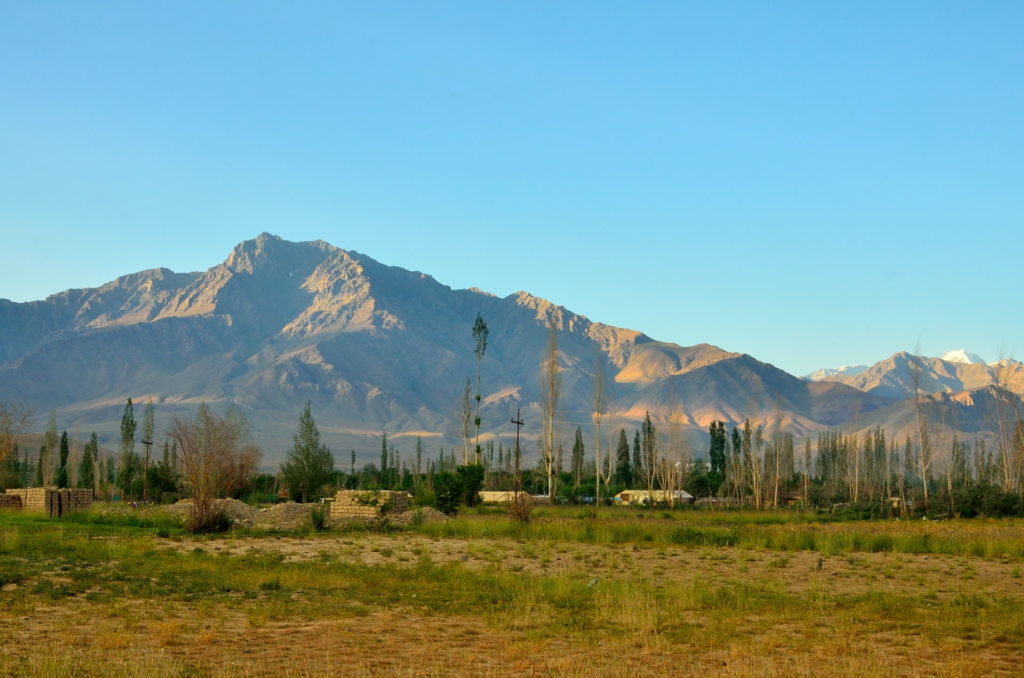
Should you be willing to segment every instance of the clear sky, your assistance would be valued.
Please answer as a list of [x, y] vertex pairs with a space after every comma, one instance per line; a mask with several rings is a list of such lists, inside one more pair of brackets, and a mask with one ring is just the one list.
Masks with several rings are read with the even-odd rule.
[[95, 286], [128, 272], [159, 266], [180, 270], [202, 270], [224, 259], [234, 244], [266, 230], [292, 240], [322, 239], [391, 264], [423, 271], [454, 287], [476, 286], [503, 295], [523, 288], [592, 318], [686, 345], [705, 341], [749, 354], [800, 375], [822, 366], [874, 361], [918, 344], [927, 355], [962, 346], [989, 359], [1024, 351], [1024, 37], [1024, 2], [463, 2], [0, 2], [0, 297], [26, 302], [71, 287]]

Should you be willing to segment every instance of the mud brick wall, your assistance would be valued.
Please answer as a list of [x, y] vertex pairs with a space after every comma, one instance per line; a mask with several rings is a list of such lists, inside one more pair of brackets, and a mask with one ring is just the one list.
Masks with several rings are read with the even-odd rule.
[[20, 496], [13, 494], [0, 494], [0, 510], [22, 510], [22, 501]]
[[39, 513], [43, 513], [49, 517], [58, 517], [72, 511], [88, 509], [92, 502], [93, 494], [92, 489], [20, 488], [6, 490], [6, 495], [16, 496], [20, 501], [22, 510]]
[[338, 491], [331, 503], [330, 512], [330, 517], [339, 519], [356, 518], [370, 519], [379, 517], [388, 513], [401, 513], [409, 510], [409, 496], [408, 492], [388, 491], [359, 491], [345, 490]]

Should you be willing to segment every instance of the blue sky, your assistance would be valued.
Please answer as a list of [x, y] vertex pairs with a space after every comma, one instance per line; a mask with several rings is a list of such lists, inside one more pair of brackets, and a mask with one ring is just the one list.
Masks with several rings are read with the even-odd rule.
[[798, 374], [847, 362], [870, 362], [919, 344], [925, 354], [963, 346], [989, 359], [1024, 351], [1024, 277], [1020, 265], [1024, 209], [1024, 4], [1017, 2], [557, 3], [0, 2], [0, 296], [23, 302], [146, 268], [203, 269], [222, 261], [234, 244], [266, 230], [292, 240], [322, 239], [391, 264], [424, 271], [455, 287], [476, 286], [503, 295], [523, 288], [590, 317], [683, 344], [708, 342], [751, 355]]

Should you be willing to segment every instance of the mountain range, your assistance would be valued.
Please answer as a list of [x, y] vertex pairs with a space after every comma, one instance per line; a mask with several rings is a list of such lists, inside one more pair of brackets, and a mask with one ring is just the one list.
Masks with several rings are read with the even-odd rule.
[[56, 409], [60, 427], [83, 434], [94, 429], [104, 441], [115, 440], [125, 399], [155, 403], [159, 430], [175, 416], [189, 416], [203, 400], [216, 409], [234, 404], [250, 415], [268, 461], [281, 460], [304, 402], [309, 400], [325, 441], [341, 459], [350, 447], [366, 460], [378, 450], [381, 431], [406, 450], [419, 435], [432, 453], [439, 446], [461, 448], [459, 418], [465, 382], [476, 370], [471, 328], [478, 313], [489, 326], [489, 341], [481, 365], [483, 438], [514, 436], [509, 417], [522, 409], [529, 454], [540, 423], [539, 367], [551, 327], [557, 332], [561, 376], [560, 429], [566, 445], [575, 426], [590, 427], [595, 373], [605, 374], [606, 431], [637, 426], [647, 411], [664, 431], [673, 412], [696, 450], [703, 450], [706, 426], [713, 420], [778, 424], [802, 436], [831, 426], [857, 430], [876, 425], [907, 426], [907, 382], [914, 379], [934, 396], [935, 407], [958, 408], [956, 428], [972, 435], [984, 431], [986, 391], [1000, 385], [1024, 394], [1024, 368], [1014, 360], [991, 365], [917, 357], [903, 352], [863, 370], [841, 369], [806, 380], [751, 357], [704, 343], [688, 347], [655, 340], [638, 331], [601, 324], [523, 291], [501, 298], [476, 289], [454, 290], [425, 274], [383, 264], [365, 255], [320, 241], [295, 243], [265, 233], [237, 245], [224, 262], [204, 272], [177, 273], [161, 268], [126, 275], [97, 288], [68, 290], [41, 301], [22, 303], [0, 300], [0, 400], [22, 400], [41, 413]]
[[866, 392], [892, 399], [910, 398], [915, 391], [915, 378], [919, 389], [930, 394], [953, 394], [988, 387], [999, 386], [1020, 395], [1024, 393], [1024, 363], [1007, 358], [987, 364], [982, 358], [961, 349], [947, 352], [937, 359], [919, 356], [903, 351], [870, 366], [847, 366], [831, 370], [818, 370], [805, 378], [812, 381], [842, 383]]

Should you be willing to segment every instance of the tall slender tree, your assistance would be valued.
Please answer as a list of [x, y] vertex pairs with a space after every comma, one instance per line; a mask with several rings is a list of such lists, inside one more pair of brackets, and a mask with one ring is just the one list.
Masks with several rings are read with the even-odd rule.
[[644, 468], [641, 447], [641, 437], [639, 429], [634, 431], [631, 475], [631, 479], [634, 483], [638, 483], [644, 476]]
[[724, 422], [714, 421], [710, 424], [709, 431], [710, 440], [709, 453], [710, 473], [714, 491], [717, 491], [718, 486], [723, 482], [725, 475], [726, 465], [726, 445], [727, 437]]
[[59, 450], [59, 458], [56, 476], [55, 483], [58, 488], [68, 488], [68, 459], [70, 451], [68, 435], [66, 430], [60, 435]]
[[123, 412], [120, 433], [120, 453], [118, 467], [118, 485], [125, 496], [132, 497], [132, 487], [138, 468], [138, 458], [134, 451], [135, 435], [137, 425], [135, 420], [132, 399], [128, 398]]
[[472, 329], [472, 333], [475, 345], [474, 351], [476, 360], [476, 385], [474, 422], [476, 431], [475, 440], [475, 462], [478, 466], [481, 462], [480, 431], [481, 426], [480, 407], [481, 403], [480, 382], [480, 366], [486, 350], [489, 330], [481, 315], [478, 313]]
[[601, 501], [601, 485], [602, 475], [601, 452], [601, 424], [604, 411], [604, 362], [602, 352], [598, 349], [595, 360], [594, 380], [593, 415], [595, 427], [594, 453], [595, 457], [595, 515], [597, 514]]
[[96, 433], [92, 432], [88, 441], [84, 447], [82, 457], [80, 461], [78, 474], [77, 485], [79, 488], [90, 489], [94, 489], [95, 483], [95, 469], [97, 461], [98, 447], [98, 442]]
[[52, 409], [49, 415], [47, 427], [44, 436], [43, 446], [46, 448], [46, 460], [44, 464], [41, 458], [42, 485], [49, 486], [53, 484], [54, 480], [54, 466], [59, 443], [57, 428], [56, 412]]
[[624, 429], [620, 429], [616, 451], [615, 482], [628, 488], [632, 482], [632, 472], [630, 458], [630, 446]]
[[548, 338], [541, 366], [541, 408], [543, 415], [542, 445], [543, 461], [547, 477], [547, 492], [550, 500], [554, 501], [556, 487], [555, 480], [556, 462], [555, 458], [556, 448], [556, 433], [555, 429], [558, 403], [561, 383], [561, 376], [558, 363], [558, 341], [557, 330], [552, 319], [548, 326]]
[[460, 422], [461, 424], [463, 448], [463, 465], [469, 465], [469, 443], [471, 434], [472, 418], [473, 411], [471, 401], [471, 380], [467, 378], [465, 382], [461, 404], [462, 409]]
[[578, 488], [582, 479], [584, 460], [584, 454], [585, 450], [583, 440], [581, 427], [577, 427], [572, 451], [571, 466], [574, 488]]
[[658, 447], [655, 428], [651, 420], [649, 412], [646, 412], [642, 427], [642, 443], [644, 474], [644, 478], [647, 484], [647, 498], [653, 508], [654, 500], [653, 491], [657, 468]]
[[45, 473], [44, 469], [49, 466], [48, 455], [47, 449], [45, 445], [40, 446], [38, 461], [36, 466], [35, 481], [35, 486], [40, 487], [45, 486]]

